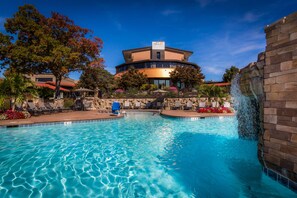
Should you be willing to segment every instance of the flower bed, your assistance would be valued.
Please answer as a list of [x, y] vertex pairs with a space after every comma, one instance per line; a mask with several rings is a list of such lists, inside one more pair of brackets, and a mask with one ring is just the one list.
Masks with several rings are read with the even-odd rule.
[[23, 119], [31, 117], [30, 113], [26, 111], [16, 111], [8, 110], [2, 113], [0, 113], [0, 120], [6, 120], [19, 119]]
[[199, 108], [197, 112], [200, 113], [232, 113], [235, 111], [231, 108], [223, 107], [208, 107], [204, 108]]

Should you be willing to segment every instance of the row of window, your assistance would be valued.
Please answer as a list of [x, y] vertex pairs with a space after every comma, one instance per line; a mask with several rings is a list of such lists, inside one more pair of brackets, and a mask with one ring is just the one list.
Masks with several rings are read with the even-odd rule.
[[124, 65], [120, 67], [116, 68], [116, 72], [122, 72], [127, 70], [131, 67], [134, 67], [136, 69], [153, 68], [174, 68], [178, 66], [182, 66], [180, 67], [187, 66], [195, 66], [188, 64], [184, 64], [177, 62], [147, 62], [143, 63], [132, 63], [128, 65]]

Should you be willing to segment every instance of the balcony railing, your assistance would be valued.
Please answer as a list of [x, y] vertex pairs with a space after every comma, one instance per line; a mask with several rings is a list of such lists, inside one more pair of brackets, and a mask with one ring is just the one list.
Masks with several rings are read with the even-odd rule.
[[178, 66], [184, 67], [185, 66], [197, 67], [194, 65], [189, 63], [185, 63], [169, 61], [162, 61], [158, 62], [150, 61], [148, 62], [134, 63], [130, 63], [124, 64], [120, 66], [117, 67], [116, 70], [117, 73], [121, 72], [126, 71], [131, 67], [133, 67], [136, 69], [154, 68], [174, 68]]

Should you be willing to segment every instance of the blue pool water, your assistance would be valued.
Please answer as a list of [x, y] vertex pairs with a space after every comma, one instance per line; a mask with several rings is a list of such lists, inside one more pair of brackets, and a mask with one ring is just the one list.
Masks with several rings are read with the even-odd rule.
[[0, 128], [0, 197], [132, 197], [296, 197], [296, 194], [264, 175], [257, 159], [256, 142], [238, 139], [237, 130], [237, 121], [233, 118], [212, 118], [199, 120], [162, 118], [151, 113], [131, 113], [122, 119], [85, 123], [74, 123], [66, 125], [35, 126], [20, 128]]

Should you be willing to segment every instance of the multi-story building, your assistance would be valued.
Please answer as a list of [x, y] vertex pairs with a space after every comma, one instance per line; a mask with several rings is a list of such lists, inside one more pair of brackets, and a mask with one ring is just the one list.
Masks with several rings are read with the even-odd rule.
[[169, 47], [165, 47], [165, 42], [152, 42], [152, 46], [140, 48], [131, 49], [127, 50], [123, 50], [123, 54], [125, 61], [123, 64], [116, 66], [116, 77], [120, 77], [124, 73], [131, 67], [133, 67], [141, 72], [141, 73], [146, 74], [148, 79], [151, 84], [156, 84], [159, 88], [171, 85], [170, 78], [170, 72], [174, 70], [174, 68], [178, 66], [187, 67], [198, 67], [196, 63], [188, 62], [189, 57], [193, 54], [193, 52]]

